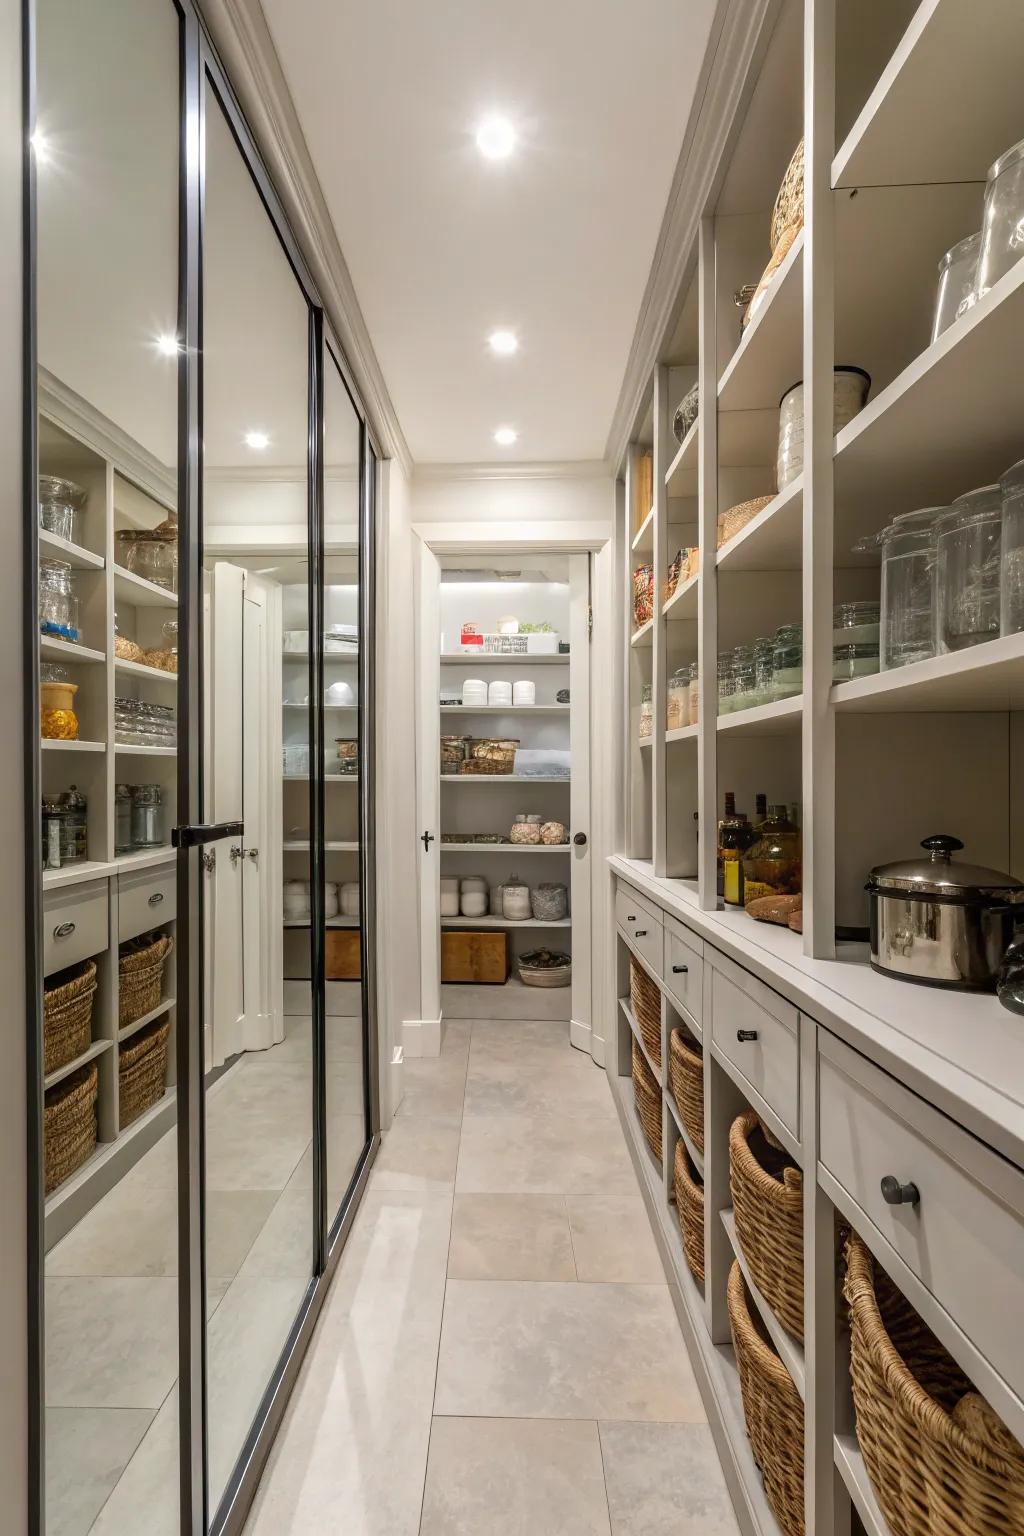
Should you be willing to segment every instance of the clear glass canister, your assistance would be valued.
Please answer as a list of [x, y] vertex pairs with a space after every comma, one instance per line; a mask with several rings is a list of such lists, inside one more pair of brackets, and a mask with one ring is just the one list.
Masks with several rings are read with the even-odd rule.
[[118, 531], [115, 537], [117, 563], [124, 568], [166, 590], [177, 592], [178, 540], [177, 516], [173, 513], [153, 530], [130, 529]]
[[734, 682], [732, 698], [732, 711], [740, 711], [751, 707], [759, 702], [756, 691], [755, 651], [753, 645], [740, 645], [733, 650], [733, 670]]
[[132, 787], [131, 811], [132, 843], [135, 848], [146, 848], [159, 847], [165, 844], [163, 793], [160, 784], [137, 784]]
[[78, 542], [77, 517], [86, 499], [86, 491], [75, 482], [55, 476], [41, 475], [38, 481], [39, 524], [42, 529], [70, 542]]
[[1024, 460], [1020, 460], [1003, 475], [1000, 482], [1002, 530], [1001, 548], [1000, 633], [1005, 636], [1024, 630]]
[[882, 549], [880, 658], [882, 671], [925, 660], [935, 654], [935, 604], [936, 582], [935, 540], [937, 521], [949, 508], [934, 507], [901, 514], [878, 536]]
[[115, 785], [115, 855], [122, 855], [132, 851], [132, 789], [128, 784], [119, 783]]
[[880, 638], [880, 604], [872, 599], [835, 604], [833, 612], [833, 646], [874, 644], [877, 650]]
[[962, 650], [1000, 635], [1000, 567], [1002, 500], [999, 485], [990, 485], [959, 496], [936, 526], [936, 568], [937, 640], [940, 653]]
[[667, 690], [666, 727], [670, 731], [684, 728], [691, 723], [689, 703], [690, 687], [690, 670], [688, 666], [677, 670], [668, 681]]
[[1009, 149], [993, 164], [988, 173], [984, 205], [981, 246], [979, 257], [977, 291], [980, 298], [1024, 256], [1024, 139]]
[[700, 716], [700, 702], [699, 663], [693, 662], [689, 671], [689, 710], [690, 724], [698, 725]]
[[717, 662], [718, 714], [730, 713], [734, 707], [733, 698], [735, 690], [735, 678], [734, 655], [732, 651], [718, 653]]
[[779, 627], [775, 634], [773, 652], [772, 696], [775, 701], [799, 695], [803, 687], [803, 649], [802, 624]]
[[88, 860], [87, 797], [73, 784], [60, 795], [61, 833], [61, 864]]
[[641, 738], [646, 738], [651, 736], [653, 732], [653, 699], [652, 684], [643, 684], [641, 695], [640, 711], [639, 734]]
[[[780, 492], [802, 473], [804, 461], [804, 390], [802, 381], [791, 387], [780, 401], [777, 464], [777, 488]], [[847, 425], [866, 403], [870, 385], [870, 375], [858, 367], [843, 365], [834, 367], [833, 406], [833, 436]]]
[[74, 592], [70, 564], [60, 561], [40, 559], [39, 563], [38, 586], [38, 599], [40, 631], [44, 636], [74, 643], [80, 640], [78, 599]]
[[976, 294], [979, 255], [982, 235], [979, 231], [956, 243], [944, 256], [938, 266], [939, 279], [931, 338], [932, 343], [949, 327], [958, 316], [973, 304]]
[[769, 807], [769, 813], [758, 829], [757, 839], [743, 854], [743, 901], [748, 907], [753, 900], [774, 895], [795, 895], [801, 892], [801, 838], [799, 828], [789, 816], [785, 804], [776, 804]]
[[851, 643], [833, 645], [833, 681], [837, 683], [851, 680], [859, 677], [876, 674], [880, 669], [880, 658], [879, 643], [877, 639], [873, 642]]
[[775, 643], [773, 637], [761, 637], [754, 643], [754, 661], [756, 704], [761, 705], [771, 702]]

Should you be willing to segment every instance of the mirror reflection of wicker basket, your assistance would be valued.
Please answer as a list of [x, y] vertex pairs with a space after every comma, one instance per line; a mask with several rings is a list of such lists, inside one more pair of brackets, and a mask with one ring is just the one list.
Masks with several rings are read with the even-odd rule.
[[570, 985], [572, 972], [571, 956], [567, 953], [558, 951], [541, 950], [526, 952], [518, 958], [517, 965], [520, 979], [524, 985], [547, 988], [565, 987]]

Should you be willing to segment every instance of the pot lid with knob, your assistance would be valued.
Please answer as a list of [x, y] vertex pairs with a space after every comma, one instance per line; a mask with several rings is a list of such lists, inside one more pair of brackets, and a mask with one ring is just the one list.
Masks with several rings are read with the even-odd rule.
[[1009, 902], [1024, 902], [1024, 883], [1009, 874], [988, 868], [954, 860], [952, 855], [963, 848], [963, 843], [955, 837], [939, 834], [924, 838], [921, 844], [927, 857], [899, 861], [876, 867], [871, 872], [865, 889], [873, 893], [898, 893], [905, 896], [964, 902], [997, 900]]

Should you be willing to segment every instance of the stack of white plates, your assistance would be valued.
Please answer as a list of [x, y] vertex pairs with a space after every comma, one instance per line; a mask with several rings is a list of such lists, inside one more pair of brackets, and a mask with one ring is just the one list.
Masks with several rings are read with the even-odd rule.
[[468, 678], [463, 682], [462, 699], [463, 707], [479, 707], [486, 706], [488, 699], [488, 691], [486, 682], [481, 679]]
[[505, 681], [494, 681], [489, 684], [488, 695], [488, 702], [490, 706], [509, 707], [513, 704], [513, 692], [512, 683]]

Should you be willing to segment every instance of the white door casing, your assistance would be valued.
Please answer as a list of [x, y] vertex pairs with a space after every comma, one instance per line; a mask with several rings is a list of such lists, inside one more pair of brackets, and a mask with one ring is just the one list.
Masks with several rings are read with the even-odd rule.
[[[592, 930], [590, 744], [590, 632], [591, 628], [590, 557], [587, 553], [570, 556], [570, 666], [570, 743], [571, 765], [570, 806], [570, 905], [572, 920], [572, 969], [570, 1043], [589, 1054], [593, 1046], [591, 967]], [[582, 835], [583, 844], [574, 840]]]
[[[439, 702], [440, 694], [440, 564], [435, 554], [419, 540], [415, 616], [417, 682], [415, 711], [417, 827], [419, 858], [421, 992], [419, 1021], [406, 1021], [406, 1055], [435, 1054], [434, 1037], [439, 1048], [441, 1009], [440, 970], [440, 785], [439, 778], [440, 736]], [[419, 1033], [424, 1040], [413, 1038]]]
[[241, 865], [243, 1019], [240, 1044], [244, 1050], [263, 1050], [283, 1039], [283, 975], [281, 935], [282, 844], [281, 721], [281, 589], [245, 572], [242, 612], [242, 771], [245, 832]]
[[[244, 572], [237, 566], [218, 561], [210, 576], [210, 608], [206, 636], [207, 696], [205, 786], [205, 820], [216, 822], [244, 819], [243, 764], [243, 630]], [[241, 847], [241, 841], [227, 840], [212, 847], [216, 862], [205, 874], [206, 925], [206, 968], [208, 980], [207, 1043], [207, 1068], [220, 1065], [243, 1047], [244, 997], [242, 875], [245, 860], [231, 851]]]

